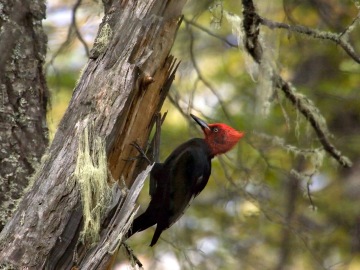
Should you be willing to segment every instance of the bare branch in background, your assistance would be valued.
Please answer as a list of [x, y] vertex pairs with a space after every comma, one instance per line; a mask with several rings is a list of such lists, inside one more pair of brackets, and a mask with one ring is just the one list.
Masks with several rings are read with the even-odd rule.
[[52, 55], [49, 61], [45, 65], [45, 69], [46, 69], [51, 65], [52, 65], [55, 60], [69, 45], [73, 40], [74, 38], [74, 34], [72, 30], [72, 27], [69, 27], [66, 39], [56, 51]]
[[75, 35], [77, 37], [84, 47], [86, 54], [87, 57], [90, 57], [89, 48], [82, 36], [77, 25], [76, 18], [76, 14], [79, 7], [81, 6], [82, 0], [77, 0], [72, 9], [71, 23], [68, 29], [67, 36], [65, 40], [57, 50], [52, 54], [51, 58], [47, 64], [46, 63], [46, 67], [47, 67], [52, 64], [57, 57], [65, 50], [74, 39]]
[[79, 40], [83, 45], [86, 53], [87, 58], [88, 57], [90, 56], [89, 49], [87, 44], [83, 38], [78, 28], [76, 20], [76, 13], [81, 4], [82, 0], [77, 0], [77, 1], [73, 7], [72, 12], [72, 19], [71, 26], [74, 30], [76, 35]]

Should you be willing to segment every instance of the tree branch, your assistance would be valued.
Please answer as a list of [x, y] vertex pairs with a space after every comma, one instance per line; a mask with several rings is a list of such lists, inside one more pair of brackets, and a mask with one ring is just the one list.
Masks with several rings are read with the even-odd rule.
[[[343, 39], [344, 33], [334, 33], [316, 30], [310, 28], [305, 26], [299, 25], [291, 25], [284, 23], [279, 22], [275, 22], [258, 15], [259, 23], [266, 26], [271, 29], [276, 29], [274, 28], [282, 29], [286, 29], [292, 32], [303, 34], [316, 38], [321, 39], [328, 40], [332, 41], [341, 46], [344, 51], [355, 61], [360, 64], [360, 57], [355, 51], [352, 45], [348, 42]], [[351, 25], [357, 20], [355, 19]]]
[[260, 30], [259, 25], [260, 22], [259, 17], [257, 14], [252, 0], [242, 0], [243, 6], [244, 6], [243, 11], [243, 28], [246, 35], [244, 42], [245, 48], [248, 52], [259, 65], [262, 58], [262, 53], [263, 53], [261, 45], [259, 41], [259, 34]]
[[290, 83], [285, 81], [279, 74], [275, 74], [275, 79], [277, 87], [281, 89], [285, 95], [292, 103], [305, 117], [310, 123], [317, 135], [324, 149], [344, 167], [352, 167], [352, 162], [345, 156], [330, 142], [329, 137], [329, 133], [326, 124], [323, 119], [318, 110], [313, 106], [311, 101], [301, 94], [296, 93], [295, 89], [291, 85]]
[[[272, 77], [275, 83], [276, 87], [278, 87], [292, 103], [303, 115], [310, 123], [316, 133], [319, 140], [325, 150], [344, 167], [351, 167], [352, 163], [347, 157], [343, 156], [339, 150], [330, 142], [326, 122], [318, 110], [308, 98], [301, 94], [296, 93], [294, 87], [292, 87], [290, 83], [285, 81], [275, 69], [276, 68], [271, 67]], [[259, 23], [264, 21], [257, 14], [252, 0], [242, 0], [243, 8], [243, 14], [244, 18], [243, 22], [243, 26], [245, 37], [244, 44], [245, 42], [245, 48], [257, 63], [261, 63], [264, 59], [262, 57], [262, 46], [258, 38], [259, 32]], [[308, 32], [306, 28], [296, 28], [301, 30]]]

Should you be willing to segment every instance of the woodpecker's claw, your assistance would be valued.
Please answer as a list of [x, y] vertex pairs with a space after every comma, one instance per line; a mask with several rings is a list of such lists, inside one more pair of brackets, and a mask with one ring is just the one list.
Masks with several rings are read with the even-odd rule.
[[142, 268], [143, 265], [142, 264], [138, 258], [136, 256], [131, 248], [124, 242], [122, 244], [124, 247], [128, 255], [138, 266], [138, 267]]
[[[148, 157], [146, 155], [144, 151], [137, 142], [133, 142], [129, 144], [134, 147], [139, 153], [140, 155], [136, 157], [138, 158], [142, 158], [146, 159], [146, 160], [149, 164], [153, 164], [152, 163]], [[135, 158], [131, 159], [134, 160], [134, 159]]]

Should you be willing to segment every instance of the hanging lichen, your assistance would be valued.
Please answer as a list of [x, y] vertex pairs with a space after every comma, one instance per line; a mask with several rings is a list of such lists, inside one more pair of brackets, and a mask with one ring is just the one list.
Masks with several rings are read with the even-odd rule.
[[90, 133], [87, 126], [79, 138], [78, 155], [74, 175], [80, 189], [83, 211], [84, 222], [83, 229], [81, 233], [80, 240], [90, 245], [96, 242], [99, 238], [99, 233], [102, 215], [111, 201], [111, 189], [107, 183], [108, 176], [107, 159], [105, 149], [105, 145], [103, 139]]
[[276, 56], [274, 46], [275, 42], [270, 40], [270, 38], [261, 32], [259, 35], [259, 41], [265, 49], [260, 64], [254, 61], [244, 48], [244, 41], [245, 35], [243, 27], [243, 18], [240, 16], [223, 10], [225, 17], [232, 27], [232, 32], [237, 38], [237, 44], [239, 48], [243, 53], [246, 71], [254, 82], [257, 82], [256, 93], [257, 100], [256, 113], [265, 117], [269, 115], [275, 89], [273, 78], [273, 73], [276, 68], [276, 62], [274, 59]]

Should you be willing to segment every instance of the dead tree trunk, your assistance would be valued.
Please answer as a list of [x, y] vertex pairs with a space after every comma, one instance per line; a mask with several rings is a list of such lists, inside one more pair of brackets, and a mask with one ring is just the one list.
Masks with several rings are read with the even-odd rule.
[[[35, 182], [31, 189], [24, 197], [13, 217], [7, 224], [1, 234], [0, 261], [4, 264], [31, 269], [65, 269], [75, 265], [85, 266], [89, 269], [97, 269], [105, 265], [108, 256], [99, 264], [87, 264], [87, 260], [95, 259], [88, 256], [89, 252], [95, 252], [93, 246], [78, 244], [83, 218], [82, 205], [86, 199], [82, 197], [80, 179], [83, 177], [75, 172], [79, 160], [78, 152], [84, 142], [79, 141], [88, 129], [90, 133], [88, 152], [93, 158], [96, 153], [94, 141], [98, 139], [103, 142], [109, 169], [113, 179], [124, 179], [129, 187], [137, 174], [135, 169], [136, 162], [125, 161], [130, 157], [136, 155], [136, 151], [128, 144], [136, 140], [141, 146], [146, 143], [154, 121], [154, 114], [159, 111], [172, 81], [175, 69], [175, 60], [169, 55], [180, 21], [180, 14], [185, 1], [173, 0], [163, 1], [159, 0], [139, 1], [104, 1], [105, 13], [90, 58], [78, 84], [75, 89], [69, 106], [60, 124], [54, 139], [42, 164], [34, 177]], [[102, 254], [108, 255], [112, 248], [101, 242], [102, 247], [94, 246], [106, 250]], [[91, 186], [90, 196], [98, 192], [98, 186]], [[75, 251], [77, 255], [76, 262], [73, 261]], [[98, 166], [92, 159], [91, 166]], [[108, 181], [108, 175], [101, 180]]]
[[48, 144], [48, 133], [46, 121], [46, 111], [48, 92], [43, 72], [43, 67], [46, 51], [46, 36], [43, 31], [41, 21], [45, 16], [45, 6], [44, 1], [38, 1], [36, 5], [32, 1], [10, 0], [0, 0], [0, 7], [0, 116], [0, 232], [15, 210], [19, 200], [22, 196], [24, 190], [29, 184], [29, 177], [34, 171]]

